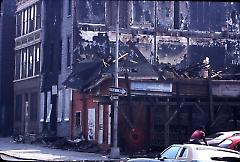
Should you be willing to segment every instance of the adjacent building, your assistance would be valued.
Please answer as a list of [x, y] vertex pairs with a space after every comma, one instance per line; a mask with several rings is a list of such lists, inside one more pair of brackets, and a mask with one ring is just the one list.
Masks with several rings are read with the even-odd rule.
[[[16, 27], [15, 50], [15, 65], [14, 88], [14, 129], [17, 134], [37, 134], [42, 133], [47, 135], [70, 136], [68, 129], [70, 128], [69, 124], [70, 96], [71, 91], [62, 86], [63, 81], [71, 71], [71, 67], [72, 39], [72, 2], [67, 1], [51, 0], [20, 0], [16, 2], [17, 7], [16, 14]], [[68, 60], [64, 58], [68, 56]]]
[[15, 63], [14, 86], [14, 129], [15, 133], [22, 133], [20, 134], [29, 133], [39, 133], [40, 131], [39, 125], [40, 99], [41, 75], [41, 71], [43, 59], [43, 39], [44, 37], [42, 29], [43, 25], [43, 2], [40, 0], [17, 0], [16, 3], [16, 26], [15, 49]]
[[12, 134], [13, 130], [13, 86], [14, 64], [14, 48], [15, 26], [15, 1], [1, 0], [0, 1], [0, 115], [0, 135], [3, 136], [8, 136]]

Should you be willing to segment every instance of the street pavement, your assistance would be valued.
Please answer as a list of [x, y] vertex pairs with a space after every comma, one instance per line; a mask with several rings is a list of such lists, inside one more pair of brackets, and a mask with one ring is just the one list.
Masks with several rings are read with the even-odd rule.
[[38, 144], [16, 143], [18, 142], [13, 141], [13, 139], [9, 137], [5, 138], [0, 138], [0, 153], [2, 158], [9, 161], [13, 161], [11, 160], [17, 161], [18, 157], [20, 161], [27, 160], [27, 159], [31, 160], [48, 161], [122, 161], [120, 162], [126, 161], [127, 158], [123, 156], [120, 157], [120, 159], [111, 159], [107, 156], [109, 155], [104, 155], [93, 153], [89, 153], [72, 151], [66, 150], [56, 149], [50, 148], [46, 146]]

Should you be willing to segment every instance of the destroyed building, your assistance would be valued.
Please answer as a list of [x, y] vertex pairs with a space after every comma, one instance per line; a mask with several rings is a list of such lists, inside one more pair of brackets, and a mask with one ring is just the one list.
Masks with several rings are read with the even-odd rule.
[[[239, 84], [237, 75], [233, 74], [233, 69], [238, 69], [239, 9], [239, 3], [223, 2], [195, 2], [187, 1], [181, 2], [165, 1], [161, 2], [147, 1], [120, 1], [120, 16], [119, 77], [120, 87], [127, 89], [128, 95], [119, 99], [119, 144], [121, 149], [135, 150], [150, 146], [163, 148], [173, 143], [177, 143], [186, 141], [194, 128], [199, 124], [208, 125], [208, 133], [223, 130], [228, 128], [238, 129], [237, 118], [239, 102]], [[117, 2], [101, 1], [95, 4], [91, 1], [76, 1], [74, 28], [73, 72], [65, 83], [65, 85], [73, 88], [73, 109], [72, 120], [73, 124], [72, 131], [74, 137], [83, 132], [86, 138], [104, 146], [111, 144], [111, 125], [113, 118], [113, 102], [107, 88], [113, 86], [113, 79], [115, 54]], [[102, 65], [97, 66], [102, 59]], [[95, 77], [87, 74], [91, 72]], [[234, 76], [225, 78], [229, 74]], [[225, 116], [228, 111], [232, 112]]]
[[[239, 22], [240, 4], [236, 2], [204, 2], [182, 1], [120, 1], [119, 86], [127, 90], [127, 93], [119, 97], [119, 145], [122, 150], [138, 150], [150, 147], [164, 148], [170, 144], [182, 142], [188, 139], [193, 129], [200, 123], [208, 126], [207, 133], [229, 129], [239, 129], [239, 95], [240, 91], [239, 78]], [[112, 146], [113, 98], [108, 89], [114, 85], [114, 65], [115, 61], [117, 1], [70, 0], [54, 1], [22, 1], [18, 2], [17, 12], [24, 17], [22, 24], [31, 24], [31, 14], [27, 14], [33, 12], [36, 20], [41, 19], [41, 29], [20, 35], [15, 40], [16, 59], [19, 52], [19, 69], [19, 77], [15, 81], [15, 101], [15, 123], [19, 123], [21, 133], [26, 127], [27, 113], [36, 124], [31, 121], [28, 132], [39, 133], [44, 131], [59, 136], [65, 136], [73, 139], [82, 136], [106, 149]], [[31, 61], [27, 62], [27, 58], [37, 58], [39, 52], [39, 63], [33, 63], [33, 67], [39, 68], [38, 73], [24, 77], [24, 73], [20, 69], [24, 69], [26, 62], [27, 69], [31, 69]], [[45, 14], [39, 17], [37, 3], [41, 4], [41, 15]], [[31, 57], [31, 46], [38, 51]], [[35, 34], [33, 42], [29, 35]], [[28, 91], [22, 83], [30, 86]], [[31, 98], [36, 105], [31, 105]], [[31, 89], [35, 84], [35, 92]], [[25, 112], [29, 107], [30, 113]], [[31, 4], [36, 7], [27, 7]], [[59, 3], [56, 7], [54, 3]], [[33, 79], [37, 80], [32, 83]]]

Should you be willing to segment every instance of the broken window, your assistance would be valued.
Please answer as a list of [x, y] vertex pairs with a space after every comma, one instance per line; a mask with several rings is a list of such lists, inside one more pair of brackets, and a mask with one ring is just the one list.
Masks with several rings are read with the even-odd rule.
[[36, 30], [41, 28], [41, 3], [39, 2], [36, 3], [35, 14], [36, 18], [35, 19], [35, 26]]
[[17, 52], [16, 50], [15, 59], [15, 80], [21, 79], [20, 78], [20, 64], [21, 52], [19, 49]]
[[35, 12], [35, 7], [33, 6], [32, 5], [29, 9], [29, 32], [35, 31], [34, 30], [34, 26]]
[[29, 77], [33, 76], [33, 53], [34, 51], [33, 46], [30, 46], [29, 49], [28, 56], [29, 54], [28, 59], [28, 75]]
[[81, 126], [81, 112], [76, 112], [76, 116], [75, 120], [76, 118], [75, 124], [77, 128], [80, 128]]
[[194, 2], [190, 2], [190, 28], [195, 30], [208, 31], [210, 30], [215, 31], [221, 31], [222, 26], [225, 24], [226, 14], [227, 11], [225, 6], [224, 2], [202, 2], [196, 1]]
[[169, 63], [172, 65], [176, 65], [180, 63], [184, 63], [185, 55], [187, 55], [187, 49], [186, 38], [182, 37], [177, 37], [170, 39], [166, 37], [162, 36], [164, 37], [159, 37], [158, 48], [157, 53], [159, 57], [159, 62], [162, 63]]
[[179, 13], [180, 9], [179, 3], [181, 2], [178, 1], [174, 1], [174, 29], [179, 29], [180, 25], [180, 11]]
[[71, 63], [71, 47], [70, 49], [71, 45], [71, 38], [70, 35], [67, 39], [67, 67], [69, 67]]
[[33, 75], [38, 75], [40, 71], [40, 44], [38, 44], [34, 46], [30, 46], [26, 48], [16, 51], [15, 56], [15, 79], [22, 79], [28, 77], [35, 76]]
[[68, 15], [72, 15], [72, 0], [68, 0]]
[[21, 73], [21, 78], [25, 78], [26, 76], [27, 62], [27, 48], [24, 48], [22, 51], [21, 56], [22, 54], [21, 59], [21, 68], [22, 66]]
[[176, 17], [176, 20], [179, 13], [179, 8], [178, 10], [179, 4], [179, 2], [167, 1], [160, 1], [156, 3], [157, 7], [156, 6], [157, 12], [157, 16], [156, 14], [158, 26], [165, 28], [173, 28], [173, 22], [174, 24], [173, 18], [175, 19]]
[[78, 0], [78, 9], [79, 21], [82, 23], [90, 23], [101, 24], [105, 24], [105, 0], [97, 1], [93, 0], [89, 0], [81, 1], [83, 0]]
[[133, 12], [132, 15], [133, 25], [143, 25], [149, 27], [153, 27], [154, 25], [155, 7], [155, 3], [152, 1], [133, 1], [132, 12]]
[[27, 34], [28, 30], [27, 31], [28, 27], [28, 20], [27, 16], [28, 14], [28, 10], [26, 10], [28, 9], [24, 10], [24, 25], [23, 34]]
[[38, 75], [40, 72], [40, 44], [38, 44], [35, 46], [34, 61], [34, 75]]
[[21, 29], [22, 23], [21, 19], [22, 15], [22, 12], [18, 12], [16, 16], [16, 35], [17, 37], [21, 36]]

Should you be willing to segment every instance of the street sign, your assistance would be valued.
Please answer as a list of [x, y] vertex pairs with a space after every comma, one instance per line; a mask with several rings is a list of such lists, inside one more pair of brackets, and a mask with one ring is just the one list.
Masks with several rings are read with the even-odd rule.
[[110, 100], [114, 101], [112, 100], [118, 100], [119, 98], [119, 96], [110, 96]]
[[119, 71], [122, 72], [126, 73], [129, 72], [136, 72], [139, 70], [137, 68], [127, 67], [119, 67]]
[[112, 95], [121, 95], [122, 96], [127, 94], [127, 90], [123, 88], [109, 87], [109, 93]]

